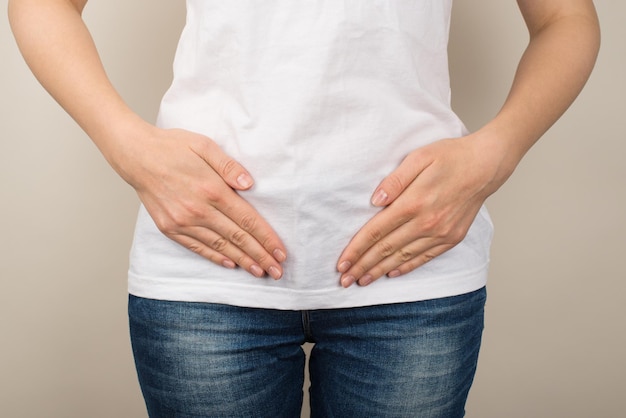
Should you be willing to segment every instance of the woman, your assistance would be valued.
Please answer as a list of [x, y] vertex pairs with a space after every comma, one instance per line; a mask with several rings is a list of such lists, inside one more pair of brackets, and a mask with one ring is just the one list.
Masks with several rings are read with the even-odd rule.
[[116, 171], [135, 188], [142, 202], [133, 246], [129, 276], [131, 336], [139, 378], [150, 416], [247, 416], [298, 417], [301, 405], [304, 356], [300, 346], [306, 341], [315, 342], [310, 359], [312, 416], [388, 416], [461, 417], [475, 370], [481, 338], [491, 225], [483, 204], [509, 177], [525, 153], [574, 100], [591, 71], [599, 45], [599, 28], [591, 0], [518, 1], [531, 35], [507, 100], [495, 119], [470, 134], [450, 108], [446, 50], [451, 0], [325, 1], [189, 0], [187, 22], [177, 51], [173, 84], [164, 97], [156, 127], [144, 121], [128, 108], [108, 81], [81, 15], [87, 0], [9, 0], [11, 24], [23, 54], [39, 80], [87, 132]]

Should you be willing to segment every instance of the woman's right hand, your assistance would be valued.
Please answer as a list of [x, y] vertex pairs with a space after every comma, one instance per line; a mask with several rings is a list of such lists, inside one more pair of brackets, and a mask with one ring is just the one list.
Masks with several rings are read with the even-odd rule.
[[9, 20], [22, 54], [39, 81], [88, 134], [117, 172], [134, 188], [158, 227], [166, 236], [215, 263], [233, 269], [237, 264], [259, 278], [267, 274], [276, 279], [282, 276], [281, 262], [285, 259], [286, 250], [278, 236], [262, 217], [234, 190], [246, 190], [252, 186], [252, 179], [244, 168], [226, 155], [210, 138], [187, 131], [159, 129], [141, 120], [125, 103], [108, 79], [93, 41], [81, 16], [87, 0], [9, 0]]
[[253, 179], [244, 167], [223, 152], [215, 142], [205, 136], [184, 130], [176, 129], [167, 130], [151, 127], [147, 131], [124, 142], [123, 151], [118, 153], [112, 164], [124, 179], [135, 188], [143, 204], [161, 232], [174, 241], [215, 263], [228, 268], [242, 267], [256, 277], [263, 277], [266, 273], [274, 279], [280, 279], [283, 273], [281, 264], [285, 259], [286, 249], [277, 234], [255, 209], [236, 192], [249, 189], [253, 184]]

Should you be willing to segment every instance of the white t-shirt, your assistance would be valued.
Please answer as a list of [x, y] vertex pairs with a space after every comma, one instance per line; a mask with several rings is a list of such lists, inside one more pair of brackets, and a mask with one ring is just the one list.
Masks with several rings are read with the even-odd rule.
[[162, 235], [142, 206], [139, 214], [129, 272], [129, 292], [138, 296], [157, 299], [212, 302], [242, 306], [298, 310], [348, 307], [422, 300], [475, 291], [486, 283], [492, 225], [483, 207], [465, 239], [454, 248], [407, 275], [395, 279], [383, 278], [366, 287], [341, 288], [336, 265], [339, 255], [357, 231], [380, 210], [369, 203], [375, 188], [412, 150], [442, 138], [458, 137], [468, 133], [450, 107], [447, 46], [452, 0], [187, 0], [187, 20], [174, 61], [174, 79], [161, 104], [157, 125], [166, 128], [181, 128], [207, 135], [250, 171], [256, 182], [251, 190], [240, 193], [272, 226], [286, 245], [288, 255], [282, 280], [257, 279], [242, 269], [231, 270], [213, 264]]

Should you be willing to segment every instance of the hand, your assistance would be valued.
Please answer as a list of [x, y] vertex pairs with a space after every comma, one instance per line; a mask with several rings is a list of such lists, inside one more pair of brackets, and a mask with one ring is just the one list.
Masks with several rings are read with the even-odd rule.
[[[336, 267], [342, 275], [340, 280], [343, 287], [348, 287], [357, 282], [361, 285], [367, 285], [384, 275], [395, 277], [408, 273], [450, 249], [463, 240], [485, 199], [501, 185], [511, 171], [501, 170], [504, 155], [498, 146], [490, 146], [476, 138], [463, 138], [442, 140], [419, 149], [408, 155], [398, 168], [382, 181], [372, 196], [372, 205], [386, 207], [371, 219], [353, 238], [340, 257]], [[501, 171], [508, 173], [502, 176]]]
[[183, 246], [215, 263], [232, 269], [238, 265], [257, 277], [263, 277], [266, 272], [274, 279], [279, 279], [283, 272], [280, 263], [284, 261], [286, 250], [277, 235], [256, 210], [234, 191], [248, 189], [254, 184], [250, 174], [238, 163], [224, 153], [215, 142], [204, 136], [183, 130], [163, 130], [154, 128], [148, 133], [132, 140], [132, 150], [125, 149], [126, 164], [116, 164], [119, 172], [136, 190], [141, 200], [161, 232]]

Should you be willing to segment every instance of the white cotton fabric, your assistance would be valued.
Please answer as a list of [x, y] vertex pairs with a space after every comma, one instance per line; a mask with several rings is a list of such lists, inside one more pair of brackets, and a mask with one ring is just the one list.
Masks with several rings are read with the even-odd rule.
[[283, 240], [289, 253], [281, 281], [255, 278], [242, 269], [230, 270], [213, 264], [162, 235], [142, 206], [139, 214], [129, 270], [129, 291], [136, 296], [167, 300], [212, 302], [242, 306], [296, 310], [348, 307], [423, 300], [454, 295], [476, 290], [486, 283], [492, 225], [483, 207], [463, 243], [404, 277], [383, 278], [366, 287], [341, 288], [335, 263], [355, 232], [379, 211], [369, 203], [371, 194], [382, 179], [395, 169], [410, 151], [437, 140], [467, 134], [463, 124], [450, 108], [447, 45], [452, 0], [187, 0], [188, 15], [175, 58], [173, 83], [163, 99], [158, 119], [160, 128], [181, 128], [207, 135], [249, 170], [256, 182], [253, 188], [240, 194], [264, 216]]

